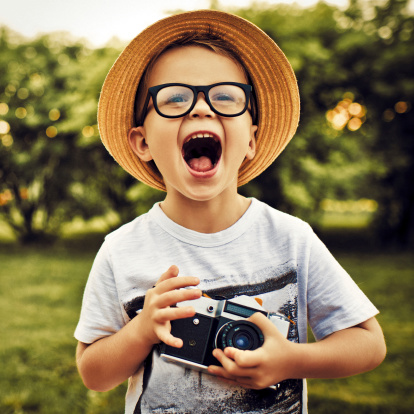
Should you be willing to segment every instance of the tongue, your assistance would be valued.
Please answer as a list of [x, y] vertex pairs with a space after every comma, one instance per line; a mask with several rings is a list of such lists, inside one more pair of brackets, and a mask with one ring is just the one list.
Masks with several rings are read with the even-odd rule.
[[205, 156], [201, 156], [200, 158], [192, 158], [188, 163], [191, 168], [196, 171], [201, 172], [205, 172], [211, 170], [213, 167], [213, 165], [210, 159], [211, 158], [209, 158]]

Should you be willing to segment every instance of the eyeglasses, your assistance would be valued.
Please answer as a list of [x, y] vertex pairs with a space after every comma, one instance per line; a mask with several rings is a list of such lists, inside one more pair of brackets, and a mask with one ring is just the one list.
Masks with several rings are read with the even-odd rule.
[[[228, 117], [235, 117], [243, 114], [247, 110], [252, 89], [251, 85], [232, 82], [223, 82], [204, 86], [195, 86], [178, 83], [171, 83], [150, 87], [145, 101], [144, 108], [147, 108], [151, 96], [152, 102], [157, 113], [161, 116], [167, 118], [177, 118], [182, 117], [190, 113], [196, 104], [199, 92], [203, 92], [206, 101], [213, 112], [221, 116]], [[143, 124], [146, 114], [145, 109], [140, 121], [140, 125]]]

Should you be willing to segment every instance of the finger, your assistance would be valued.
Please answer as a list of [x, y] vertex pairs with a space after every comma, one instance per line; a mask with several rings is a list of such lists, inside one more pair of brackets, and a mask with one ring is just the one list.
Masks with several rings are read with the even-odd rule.
[[233, 375], [228, 372], [222, 367], [221, 367], [213, 365], [208, 367], [208, 372], [213, 375], [219, 377], [227, 383], [229, 384], [246, 387], [247, 388], [253, 388], [251, 379], [248, 377], [237, 376]]
[[203, 292], [199, 289], [181, 289], [177, 290], [169, 291], [160, 295], [157, 299], [157, 305], [162, 308], [175, 305], [179, 302], [195, 300], [200, 298]]
[[160, 283], [171, 278], [177, 277], [179, 273], [179, 270], [177, 266], [175, 265], [173, 265], [169, 267], [169, 269], [165, 272], [164, 272], [158, 280], [156, 284]]
[[159, 309], [154, 317], [157, 323], [164, 323], [168, 321], [186, 318], [191, 317], [195, 315], [195, 309], [192, 307], [176, 307], [170, 308]]
[[166, 280], [177, 277], [179, 273], [179, 270], [177, 266], [172, 264], [166, 272], [164, 272], [154, 285], [153, 288], [154, 288]]
[[156, 292], [160, 294], [170, 291], [192, 286], [196, 286], [201, 282], [197, 277], [187, 276], [182, 276], [168, 279], [163, 281], [158, 281], [155, 287]]
[[234, 348], [229, 347], [224, 349], [224, 353], [226, 357], [234, 361], [239, 367], [246, 368], [255, 368], [259, 366], [262, 361], [262, 349], [260, 348], [253, 351], [247, 350], [241, 350]]
[[164, 329], [160, 329], [157, 335], [160, 341], [171, 347], [180, 348], [184, 345], [182, 339], [174, 337], [171, 333]]
[[263, 333], [265, 337], [270, 334], [274, 335], [276, 330], [282, 337], [282, 335], [280, 332], [270, 320], [260, 312], [256, 312], [256, 313], [249, 317], [248, 320], [249, 321], [253, 323], [260, 328], [260, 329]]
[[[227, 375], [226, 374], [226, 378], [235, 378], [235, 377], [239, 378], [241, 377], [246, 378], [250, 378], [254, 373], [254, 369], [248, 368], [239, 367], [235, 361], [227, 357], [223, 351], [219, 349], [215, 349], [213, 352], [213, 356], [220, 362]], [[220, 372], [224, 372], [221, 369]]]

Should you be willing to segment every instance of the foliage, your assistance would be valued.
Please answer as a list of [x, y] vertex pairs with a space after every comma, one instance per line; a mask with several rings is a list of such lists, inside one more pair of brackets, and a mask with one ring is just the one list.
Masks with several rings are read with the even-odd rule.
[[370, 2], [354, 0], [344, 13], [322, 2], [309, 9], [280, 5], [273, 8], [258, 5], [236, 12], [258, 25], [277, 42], [290, 60], [298, 78], [302, 105], [301, 122], [296, 136], [271, 168], [246, 187], [246, 192], [252, 191], [272, 205], [307, 219], [317, 226], [320, 221], [320, 202], [326, 198], [343, 199], [374, 198], [380, 205], [375, 223], [380, 237], [388, 239], [390, 234], [397, 234], [398, 241], [404, 244], [414, 241], [414, 191], [412, 186], [414, 162], [413, 118], [410, 112], [413, 100], [414, 48], [413, 36], [414, 20], [406, 11], [407, 1]]
[[[0, 81], [0, 213], [13, 228], [20, 240], [24, 242], [34, 242], [57, 234], [62, 224], [77, 216], [89, 218], [115, 210], [123, 223], [136, 215], [136, 209], [127, 193], [136, 182], [114, 163], [101, 144], [96, 123], [96, 109], [100, 89], [107, 72], [120, 51], [109, 47], [95, 50], [88, 49], [85, 45], [68, 41], [63, 35], [48, 35], [29, 42], [25, 41], [3, 27], [0, 38], [0, 70], [2, 74]], [[148, 203], [154, 199], [150, 193]]]
[[89, 52], [82, 44], [65, 45], [65, 39], [52, 36], [44, 36], [31, 42], [24, 42], [8, 29], [2, 29], [0, 41], [0, 68], [2, 75], [0, 82], [1, 144], [0, 148], [1, 176], [1, 211], [22, 241], [29, 242], [56, 230], [63, 220], [68, 220], [77, 213], [79, 206], [70, 186], [79, 178], [79, 173], [85, 166], [85, 156], [78, 143], [82, 129], [86, 125], [94, 118], [96, 100], [80, 87], [84, 76], [82, 63]]
[[63, 50], [59, 44], [53, 44], [53, 49], [49, 46], [47, 37], [28, 44], [17, 43], [11, 32], [3, 28], [1, 38], [0, 68], [2, 75], [0, 81], [2, 119], [0, 128], [2, 145], [0, 154], [1, 168], [2, 211], [8, 218], [10, 224], [25, 240], [35, 235], [34, 218], [37, 214], [42, 227], [53, 227], [55, 222], [61, 220], [62, 209], [58, 209], [53, 202], [54, 198], [70, 202], [68, 198], [68, 185], [71, 181], [71, 159], [67, 157], [68, 152], [77, 154], [75, 143], [76, 132], [67, 120], [73, 104], [80, 98], [76, 91], [71, 90], [69, 75], [74, 78], [80, 77], [71, 63], [82, 50], [78, 45]]

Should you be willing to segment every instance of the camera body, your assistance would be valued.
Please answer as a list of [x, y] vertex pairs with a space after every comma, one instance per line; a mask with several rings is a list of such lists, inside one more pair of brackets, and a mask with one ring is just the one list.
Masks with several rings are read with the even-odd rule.
[[161, 345], [161, 358], [166, 361], [175, 363], [182, 366], [206, 372], [209, 365], [220, 365], [219, 361], [213, 357], [212, 352], [215, 348], [223, 349], [229, 346], [244, 350], [253, 350], [259, 348], [264, 342], [264, 335], [257, 326], [246, 319], [257, 312], [263, 313], [286, 338], [288, 333], [290, 324], [289, 320], [286, 316], [276, 313], [268, 313], [263, 308], [254, 298], [247, 296], [240, 296], [230, 300], [217, 300], [203, 296], [198, 299], [178, 303], [177, 307], [188, 306], [193, 306], [197, 312], [193, 317], [175, 320], [171, 321], [171, 335], [183, 339], [183, 348], [177, 348], [171, 347], [164, 344]]

